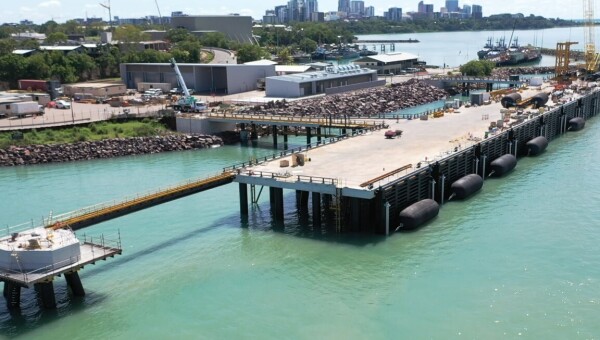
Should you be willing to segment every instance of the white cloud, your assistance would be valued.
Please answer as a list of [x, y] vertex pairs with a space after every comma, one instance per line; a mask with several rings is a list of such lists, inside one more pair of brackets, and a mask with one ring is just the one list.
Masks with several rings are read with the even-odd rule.
[[51, 0], [43, 2], [42, 2], [37, 5], [40, 7], [46, 8], [51, 7], [59, 7], [61, 6], [61, 2], [57, 0]]
[[22, 12], [28, 13], [26, 12], [32, 12], [35, 10], [29, 7], [23, 6], [18, 9]]

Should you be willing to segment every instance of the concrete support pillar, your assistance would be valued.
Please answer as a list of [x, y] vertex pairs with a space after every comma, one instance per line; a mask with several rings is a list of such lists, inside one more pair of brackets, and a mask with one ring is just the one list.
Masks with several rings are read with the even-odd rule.
[[296, 197], [297, 207], [299, 211], [307, 211], [308, 209], [309, 192], [300, 190], [296, 190]]
[[36, 289], [41, 300], [43, 307], [47, 309], [52, 309], [56, 308], [56, 304], [55, 295], [53, 287], [53, 283], [51, 280], [50, 282], [36, 283], [35, 285], [37, 289]]
[[289, 130], [288, 126], [284, 126], [283, 128], [283, 132], [284, 136], [283, 135], [284, 145], [284, 150], [287, 150], [288, 148], [288, 130]]
[[4, 296], [7, 302], [7, 307], [10, 309], [20, 309], [20, 304], [21, 286], [10, 282], [4, 282]]
[[248, 131], [246, 129], [246, 124], [242, 123], [240, 123], [240, 141], [245, 143], [246, 142], [248, 141], [249, 137]]
[[319, 226], [321, 223], [321, 195], [320, 193], [312, 192], [312, 204], [313, 224], [315, 226]]
[[317, 141], [319, 146], [321, 143], [321, 137], [322, 139], [321, 133], [321, 129], [319, 126], [317, 129]]
[[333, 215], [333, 208], [332, 203], [333, 199], [332, 195], [328, 194], [322, 194], [322, 206], [325, 212], [325, 216], [327, 220], [331, 219]]
[[239, 183], [239, 187], [240, 205], [240, 212], [242, 216], [248, 216], [248, 189], [247, 184], [241, 183]]
[[310, 145], [311, 144], [312, 132], [310, 127], [306, 127], [307, 144], [308, 145]]
[[271, 210], [273, 217], [276, 221], [284, 221], [284, 213], [283, 192], [283, 188], [276, 188], [270, 187], [270, 198]]
[[257, 128], [256, 124], [253, 123], [251, 126], [251, 130], [250, 139], [252, 140], [256, 140], [258, 139], [258, 135]]
[[278, 135], [277, 134], [277, 126], [275, 125], [272, 126], [273, 142], [273, 146], [276, 150], [278, 145], [277, 140]]
[[82, 297], [85, 296], [85, 291], [81, 282], [78, 272], [74, 272], [70, 273], [65, 273], [65, 279], [72, 292], [74, 296]]

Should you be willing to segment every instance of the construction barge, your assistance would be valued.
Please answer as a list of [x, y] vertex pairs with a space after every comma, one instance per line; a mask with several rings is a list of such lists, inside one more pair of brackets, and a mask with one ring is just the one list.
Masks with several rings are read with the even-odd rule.
[[[337, 231], [388, 234], [403, 227], [418, 227], [434, 216], [448, 199], [461, 199], [482, 188], [483, 181], [490, 177], [500, 177], [512, 171], [520, 157], [537, 155], [547, 147], [548, 143], [566, 133], [583, 129], [586, 120], [598, 114], [600, 93], [595, 88], [549, 107], [544, 107], [516, 115], [512, 121], [505, 120], [506, 114], [500, 113], [500, 99], [495, 104], [474, 108], [455, 110], [442, 118], [415, 120], [385, 121], [391, 131], [397, 130], [404, 131], [401, 137], [389, 139], [382, 131], [363, 132], [358, 130], [341, 137], [348, 140], [338, 143], [328, 144], [329, 140], [277, 157], [251, 164], [240, 164], [223, 170], [236, 172], [234, 181], [239, 184], [241, 216], [248, 216], [249, 196], [252, 203], [256, 203], [264, 186], [269, 188], [270, 206], [274, 220], [284, 222], [284, 190], [295, 190], [298, 211], [307, 213], [311, 205], [313, 225], [320, 225], [323, 217], [333, 212]], [[538, 103], [544, 96], [533, 90], [523, 95], [532, 100], [518, 100], [520, 104]], [[416, 216], [405, 216], [410, 209], [418, 211]], [[420, 202], [421, 207], [410, 207]]]

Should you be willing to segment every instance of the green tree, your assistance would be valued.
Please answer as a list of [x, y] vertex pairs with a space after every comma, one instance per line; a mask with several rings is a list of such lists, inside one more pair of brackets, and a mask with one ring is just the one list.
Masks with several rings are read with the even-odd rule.
[[41, 33], [45, 34], [47, 35], [51, 33], [56, 32], [59, 26], [55, 21], [51, 20], [50, 20], [40, 26], [38, 32]]
[[214, 47], [228, 49], [230, 48], [231, 43], [223, 33], [217, 32], [209, 33], [205, 34], [200, 37], [199, 41], [202, 46], [210, 47]]
[[191, 32], [184, 28], [177, 28], [169, 30], [166, 34], [165, 39], [168, 41], [172, 43], [176, 43], [186, 41], [198, 41], [198, 38], [190, 33]]
[[54, 32], [47, 35], [46, 40], [45, 39], [46, 44], [52, 45], [67, 42], [68, 38], [66, 34], [62, 32]]
[[16, 42], [12, 39], [0, 39], [0, 55], [3, 55], [11, 53], [15, 50], [17, 46]]
[[38, 49], [40, 45], [38, 41], [33, 39], [28, 39], [26, 40], [25, 40], [18, 42], [18, 47], [22, 49]]
[[495, 63], [490, 61], [484, 60], [473, 60], [460, 67], [460, 72], [468, 76], [490, 76], [492, 71], [495, 67]]
[[309, 38], [304, 38], [299, 42], [298, 46], [302, 51], [306, 53], [310, 53], [316, 50], [318, 45], [317, 42]]
[[119, 69], [119, 65], [121, 57], [121, 54], [118, 48], [119, 47], [106, 45], [101, 48], [100, 54], [95, 60], [98, 66], [99, 74], [101, 78], [118, 76], [120, 71]]
[[125, 25], [116, 28], [114, 33], [113, 38], [121, 43], [126, 51], [131, 51], [136, 49], [136, 45], [142, 41], [149, 39], [149, 35], [141, 31], [138, 27], [131, 25]]
[[66, 56], [66, 63], [74, 69], [78, 79], [77, 81], [85, 81], [91, 79], [98, 71], [98, 66], [92, 58], [86, 54], [72, 53]]
[[18, 79], [22, 79], [21, 76], [23, 75], [25, 68], [25, 58], [21, 56], [15, 55], [11, 53], [0, 57], [0, 77], [3, 81], [7, 81], [11, 87], [16, 88]]
[[[172, 54], [177, 54], [181, 57], [186, 56], [186, 57], [181, 59], [181, 62], [195, 63], [200, 62], [201, 56], [201, 51], [202, 45], [197, 41], [187, 40], [189, 41], [184, 41], [178, 42], [172, 50]], [[176, 58], [177, 61], [180, 61], [180, 59]], [[176, 53], [180, 51], [182, 53]]]
[[252, 61], [259, 60], [263, 58], [268, 58], [269, 56], [265, 49], [264, 49], [259, 46], [251, 44], [243, 44], [237, 51], [237, 60], [240, 65], [246, 62]]
[[289, 64], [293, 63], [293, 58], [288, 48], [282, 48], [284, 49], [280, 50], [277, 56], [278, 56], [278, 58], [282, 64]]
[[83, 31], [80, 25], [74, 20], [68, 20], [68, 21], [61, 25], [59, 29], [63, 32], [67, 34], [76, 34], [83, 33]]
[[50, 77], [51, 67], [47, 62], [46, 57], [44, 53], [39, 53], [25, 59], [25, 69], [23, 74], [23, 78], [36, 79], [47, 79]]

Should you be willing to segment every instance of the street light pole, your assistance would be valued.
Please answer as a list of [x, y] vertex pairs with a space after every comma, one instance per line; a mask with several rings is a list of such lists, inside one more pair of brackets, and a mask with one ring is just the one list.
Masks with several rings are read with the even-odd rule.
[[74, 110], [73, 106], [74, 102], [74, 98], [72, 96], [71, 99], [71, 104], [70, 104], [72, 116], [72, 122], [73, 126], [75, 122], [74, 115]]

